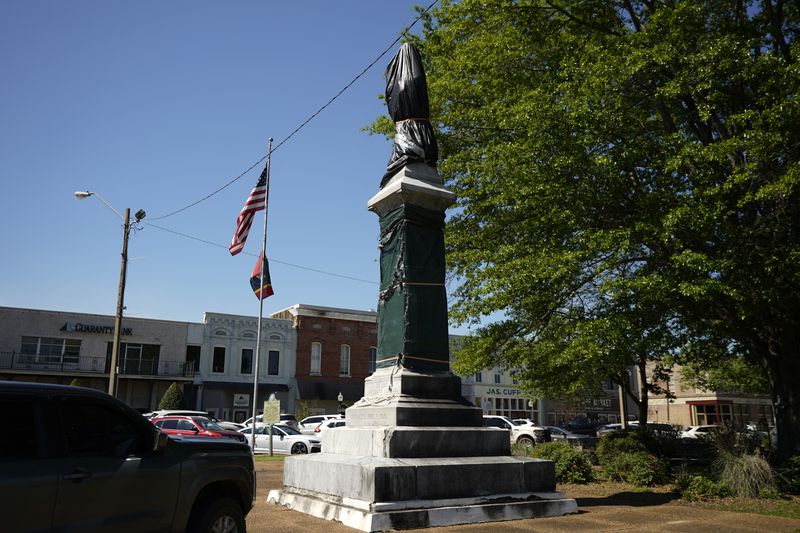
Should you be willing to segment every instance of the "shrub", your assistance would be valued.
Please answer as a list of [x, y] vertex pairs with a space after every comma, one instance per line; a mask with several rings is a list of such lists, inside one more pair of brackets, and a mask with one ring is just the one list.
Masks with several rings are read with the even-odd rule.
[[689, 501], [699, 501], [720, 498], [728, 496], [730, 491], [723, 482], [717, 482], [704, 476], [694, 476], [682, 493], [682, 499]]
[[158, 406], [158, 410], [171, 410], [180, 409], [183, 407], [182, 402], [182, 391], [179, 385], [174, 381], [165, 392]]
[[555, 465], [556, 481], [560, 483], [586, 483], [592, 481], [593, 477], [591, 464], [586, 454], [567, 443], [563, 442], [552, 442], [536, 445], [530, 451], [530, 456], [554, 461]]
[[753, 455], [736, 456], [725, 454], [720, 454], [714, 464], [718, 472], [720, 481], [730, 488], [733, 495], [741, 497], [757, 497], [762, 490], [775, 490], [775, 480], [770, 465], [761, 457]]
[[776, 471], [776, 476], [779, 488], [785, 493], [792, 494], [800, 494], [800, 455], [794, 455], [782, 464]]
[[597, 445], [596, 454], [599, 464], [604, 470], [609, 480], [623, 481], [641, 486], [667, 482], [668, 464], [647, 447], [657, 442], [651, 433], [636, 431], [620, 431], [603, 436]]
[[624, 453], [647, 452], [647, 449], [641, 440], [641, 436], [636, 431], [617, 431], [606, 435], [600, 438], [596, 448], [595, 453], [598, 461], [601, 466], [612, 461], [618, 455]]
[[632, 452], [623, 452], [612, 456], [600, 462], [610, 480], [622, 481], [641, 486], [648, 486], [666, 481], [668, 469], [666, 463], [655, 456], [645, 451], [636, 451]]
[[756, 497], [764, 491], [776, 491], [775, 477], [769, 464], [762, 456], [748, 453], [753, 449], [751, 440], [746, 435], [743, 439], [741, 433], [725, 430], [718, 433], [711, 437], [717, 455], [712, 465], [720, 481], [730, 488], [733, 495], [740, 497]]

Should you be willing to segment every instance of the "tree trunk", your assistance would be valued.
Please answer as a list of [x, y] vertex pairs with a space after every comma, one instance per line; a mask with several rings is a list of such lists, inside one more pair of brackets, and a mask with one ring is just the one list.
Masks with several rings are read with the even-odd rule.
[[781, 461], [793, 455], [800, 455], [800, 353], [796, 353], [800, 345], [791, 342], [780, 344], [781, 353], [775, 353], [771, 350], [760, 357], [761, 366], [765, 369], [769, 382], [777, 433], [777, 442], [774, 446], [778, 460]]
[[646, 357], [642, 357], [637, 366], [639, 376], [639, 417], [640, 427], [645, 427], [648, 419], [648, 412], [649, 406], [648, 397]]

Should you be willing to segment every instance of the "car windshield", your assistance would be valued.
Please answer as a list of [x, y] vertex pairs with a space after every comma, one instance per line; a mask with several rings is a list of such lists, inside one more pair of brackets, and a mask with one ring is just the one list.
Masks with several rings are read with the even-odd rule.
[[224, 431], [219, 425], [212, 421], [208, 418], [202, 417], [193, 417], [194, 422], [205, 430]]
[[300, 432], [288, 426], [280, 425], [273, 426], [282, 431], [288, 435], [302, 435]]

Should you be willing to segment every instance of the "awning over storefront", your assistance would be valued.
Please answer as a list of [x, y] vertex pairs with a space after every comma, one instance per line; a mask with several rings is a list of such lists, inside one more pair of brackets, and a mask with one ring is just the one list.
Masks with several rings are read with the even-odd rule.
[[352, 403], [363, 397], [364, 393], [364, 382], [361, 380], [346, 381], [342, 380], [320, 380], [298, 379], [298, 385], [301, 399], [306, 400], [337, 400], [339, 393], [343, 395], [345, 402]]

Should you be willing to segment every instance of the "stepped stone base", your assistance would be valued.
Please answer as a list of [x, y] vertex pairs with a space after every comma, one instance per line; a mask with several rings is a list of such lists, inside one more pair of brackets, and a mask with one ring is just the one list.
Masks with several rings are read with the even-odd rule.
[[437, 457], [446, 449], [448, 457], [477, 457], [510, 455], [510, 440], [507, 431], [494, 428], [452, 427], [416, 427], [397, 426], [391, 427], [341, 428], [323, 433], [322, 448], [323, 453], [383, 458], [424, 458]]
[[307, 494], [290, 489], [282, 491], [272, 490], [266, 498], [269, 503], [280, 504], [297, 511], [345, 525], [365, 532], [412, 529], [473, 523], [557, 516], [579, 512], [574, 499], [565, 499], [561, 493], [552, 492], [505, 495], [501, 494], [490, 497], [432, 500], [415, 500], [384, 504], [330, 497], [320, 494]]
[[576, 502], [555, 491], [555, 472], [553, 461], [507, 456], [435, 458], [383, 458], [323, 453], [313, 455], [288, 457], [284, 464], [284, 491], [270, 491], [267, 501], [318, 517], [336, 521], [363, 531], [376, 531], [552, 516], [578, 512]]

